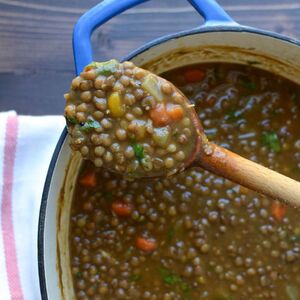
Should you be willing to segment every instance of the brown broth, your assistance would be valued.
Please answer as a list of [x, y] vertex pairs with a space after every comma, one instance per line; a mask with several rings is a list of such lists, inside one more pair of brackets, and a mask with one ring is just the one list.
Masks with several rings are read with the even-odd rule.
[[[74, 286], [77, 299], [109, 300], [118, 299], [155, 299], [159, 300], [182, 299], [205, 299], [218, 300], [261, 299], [294, 300], [300, 298], [300, 233], [299, 210], [281, 204], [201, 169], [195, 168], [165, 179], [129, 181], [101, 169], [96, 169], [91, 163], [85, 162], [81, 170], [72, 205], [70, 237], [71, 261]], [[300, 88], [291, 82], [255, 68], [230, 64], [201, 64], [174, 70], [162, 75], [183, 91], [194, 104], [207, 136], [216, 143], [295, 179], [300, 180], [300, 125], [299, 120]], [[155, 242], [155, 246], [148, 251], [137, 249], [137, 238], [142, 238]], [[200, 70], [206, 72], [203, 80], [194, 82], [185, 71]], [[123, 216], [113, 210], [116, 203], [123, 203], [128, 210], [121, 210]]]

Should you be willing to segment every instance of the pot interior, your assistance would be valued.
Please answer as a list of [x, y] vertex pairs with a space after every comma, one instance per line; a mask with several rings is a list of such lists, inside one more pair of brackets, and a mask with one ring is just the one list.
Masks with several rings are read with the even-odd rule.
[[[132, 61], [136, 64], [144, 67], [158, 74], [183, 66], [200, 63], [217, 62], [225, 62], [251, 65], [280, 75], [300, 84], [300, 65], [299, 46], [293, 43], [273, 37], [251, 32], [241, 31], [243, 32], [226, 31], [222, 32], [209, 32], [197, 33], [171, 39], [147, 49], [132, 57]], [[46, 214], [44, 236], [44, 255], [45, 274], [48, 299], [74, 299], [73, 284], [71, 279], [69, 249], [69, 227], [70, 211], [74, 190], [75, 183], [82, 161], [78, 154], [73, 155], [69, 149], [67, 137], [64, 143], [56, 163], [48, 196], [48, 203]]]
[[217, 32], [205, 32], [188, 35], [183, 35], [182, 37], [171, 39], [163, 43], [158, 44], [134, 56], [132, 60], [136, 65], [141, 66], [155, 73], [160, 74], [169, 70], [187, 65], [200, 63], [221, 62], [242, 64], [256, 67], [284, 77], [299, 84], [300, 82], [300, 66], [299, 45], [279, 38], [274, 34], [269, 34], [244, 31], [219, 31]]

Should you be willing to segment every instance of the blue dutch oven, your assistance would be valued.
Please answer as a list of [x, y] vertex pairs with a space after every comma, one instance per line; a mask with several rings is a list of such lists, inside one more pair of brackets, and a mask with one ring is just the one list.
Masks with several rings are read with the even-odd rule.
[[[155, 40], [139, 48], [125, 58], [158, 74], [185, 65], [206, 62], [224, 62], [255, 65], [256, 67], [267, 70], [285, 77], [300, 84], [300, 42], [294, 39], [274, 33], [237, 24], [230, 17], [214, 0], [188, 0], [205, 20], [202, 26], [185, 31], [165, 36]], [[77, 175], [82, 161], [79, 155], [71, 153], [66, 128], [59, 140], [50, 165], [43, 193], [40, 214], [38, 238], [38, 256], [40, 283], [42, 299], [56, 300], [61, 299], [75, 299], [69, 263], [69, 251], [68, 238], [71, 201]], [[98, 27], [113, 17], [134, 6], [147, 1], [145, 0], [105, 0], [80, 17], [74, 29], [73, 44], [76, 73], [79, 74], [85, 65], [89, 64], [93, 59], [90, 37], [94, 29]]]

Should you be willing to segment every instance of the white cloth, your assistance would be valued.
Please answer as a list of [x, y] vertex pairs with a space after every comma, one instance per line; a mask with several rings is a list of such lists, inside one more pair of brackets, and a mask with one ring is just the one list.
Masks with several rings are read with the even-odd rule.
[[40, 294], [37, 259], [37, 235], [39, 212], [42, 192], [49, 164], [56, 144], [65, 124], [65, 119], [61, 116], [19, 116], [13, 111], [0, 113], [0, 300], [37, 300], [41, 298]]

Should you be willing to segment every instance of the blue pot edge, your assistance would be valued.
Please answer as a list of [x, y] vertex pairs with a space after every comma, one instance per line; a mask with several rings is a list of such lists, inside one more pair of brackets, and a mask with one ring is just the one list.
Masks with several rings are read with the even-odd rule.
[[[193, 29], [187, 30], [172, 34], [166, 35], [149, 42], [133, 51], [121, 61], [129, 60], [138, 55], [157, 45], [172, 39], [180, 38], [184, 36], [202, 33], [217, 32], [237, 32], [241, 33], [245, 32], [249, 33], [253, 33], [270, 37], [285, 41], [295, 45], [300, 46], [300, 41], [295, 38], [285, 36], [271, 31], [240, 25], [233, 26], [223, 25], [216, 25], [214, 26], [201, 26]], [[63, 144], [67, 135], [67, 130], [65, 126], [62, 132], [55, 149], [49, 166], [44, 186], [41, 202], [38, 226], [38, 268], [40, 289], [42, 300], [48, 300], [45, 269], [44, 266], [44, 231], [47, 202], [52, 177], [59, 154]]]

